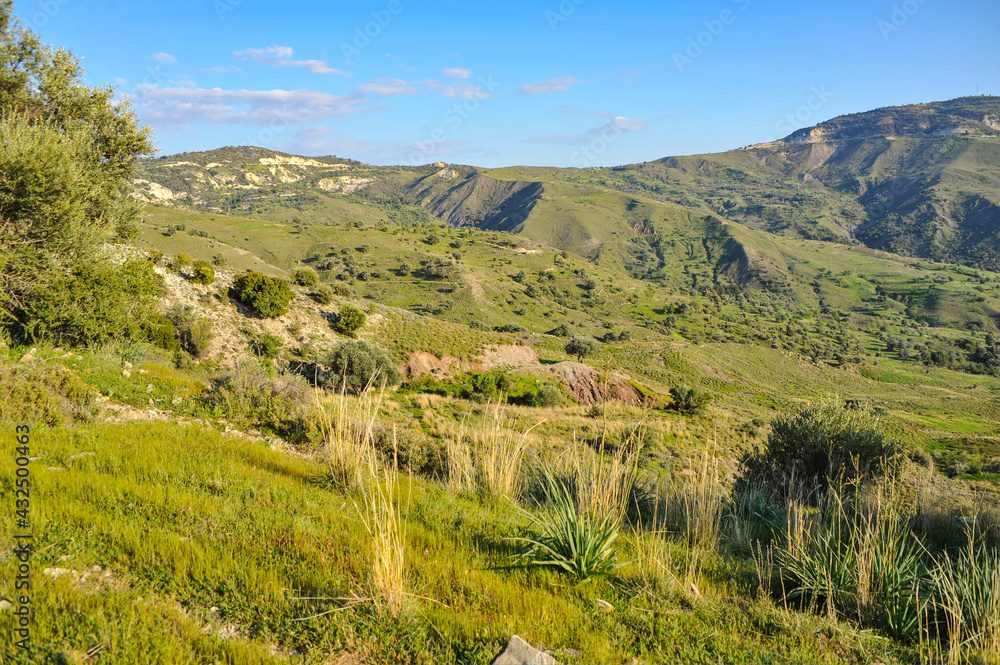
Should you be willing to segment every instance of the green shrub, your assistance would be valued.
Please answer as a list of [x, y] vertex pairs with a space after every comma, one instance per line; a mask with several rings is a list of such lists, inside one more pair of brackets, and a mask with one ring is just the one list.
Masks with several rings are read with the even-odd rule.
[[279, 317], [287, 313], [289, 305], [295, 296], [287, 281], [280, 278], [270, 277], [256, 271], [248, 270], [247, 272], [236, 277], [233, 284], [237, 299], [254, 309], [263, 316], [270, 318]]
[[398, 385], [401, 380], [401, 375], [385, 351], [365, 341], [349, 341], [337, 345], [320, 358], [320, 362], [328, 368], [327, 374], [319, 383], [324, 387], [339, 390], [346, 387], [359, 391], [383, 385]]
[[292, 274], [292, 281], [296, 284], [303, 287], [311, 287], [316, 285], [320, 279], [315, 269], [308, 267], [301, 267], [294, 270]]
[[699, 415], [704, 413], [708, 405], [711, 401], [711, 395], [706, 392], [700, 391], [685, 385], [671, 387], [670, 392], [673, 401], [672, 408], [678, 412], [685, 415]]
[[[797, 414], [779, 417], [772, 424], [772, 430], [763, 450], [748, 457], [744, 462], [744, 478], [753, 479], [778, 497], [787, 497], [793, 488], [806, 493], [827, 488], [830, 483], [850, 482], [862, 478], [875, 479], [899, 470], [903, 454], [902, 447], [885, 436], [881, 430], [878, 417], [870, 407], [846, 408], [841, 400], [829, 399], [811, 404]], [[799, 487], [791, 488], [792, 479]]]
[[155, 346], [171, 352], [176, 352], [182, 349], [175, 325], [171, 320], [163, 316], [155, 315], [146, 321], [143, 326], [146, 334], [146, 340]]
[[588, 336], [576, 335], [565, 345], [564, 349], [567, 354], [577, 357], [578, 362], [582, 362], [585, 357], [597, 354], [601, 349], [600, 343], [595, 339]]
[[291, 440], [302, 440], [308, 433], [308, 415], [306, 408], [312, 395], [309, 385], [301, 376], [289, 374], [278, 374], [257, 359], [248, 359], [239, 363], [229, 372], [216, 382], [215, 389], [207, 394], [206, 399], [219, 415], [241, 420], [253, 426], [273, 432]]
[[227, 260], [226, 256], [220, 253], [218, 253], [212, 256], [212, 265], [219, 267], [225, 266], [227, 264]]
[[154, 272], [152, 263], [145, 260], [127, 261], [119, 266], [97, 263], [79, 263], [68, 273], [48, 282], [39, 283], [27, 292], [31, 295], [16, 312], [16, 319], [11, 325], [14, 336], [30, 342], [48, 338], [59, 344], [70, 345], [101, 346], [115, 339], [145, 340], [146, 335], [143, 329], [144, 321], [155, 316], [155, 305], [163, 290], [162, 279]]
[[336, 284], [333, 286], [333, 290], [336, 295], [342, 297], [351, 297], [352, 293], [351, 289], [348, 285], [344, 284]]
[[6, 366], [0, 365], [0, 395], [17, 396], [12, 399], [0, 399], [0, 422], [20, 424], [35, 424], [47, 426], [56, 426], [91, 420], [99, 414], [97, 398], [100, 394], [63, 365], [36, 362]]
[[216, 278], [215, 271], [212, 265], [206, 261], [199, 260], [194, 262], [193, 267], [193, 275], [191, 279], [193, 282], [206, 285], [214, 283]]
[[281, 350], [284, 344], [281, 338], [275, 335], [269, 333], [265, 333], [258, 338], [251, 342], [250, 349], [257, 357], [273, 358], [277, 357]]
[[190, 306], [176, 305], [166, 313], [165, 318], [169, 319], [175, 327], [179, 342], [184, 351], [197, 358], [205, 357], [214, 337], [211, 320], [203, 317], [198, 317]]
[[542, 474], [542, 490], [547, 501], [552, 507], [540, 517], [524, 512], [524, 516], [541, 532], [537, 535], [512, 539], [525, 545], [520, 557], [525, 565], [554, 567], [583, 580], [596, 576], [611, 575], [619, 566], [613, 546], [619, 534], [620, 519], [611, 512], [599, 519], [592, 517], [578, 508], [569, 483], [547, 470]]
[[313, 299], [318, 303], [322, 305], [328, 305], [332, 303], [334, 299], [334, 291], [332, 287], [326, 284], [320, 284], [312, 294]]
[[341, 308], [335, 324], [335, 329], [340, 333], [351, 337], [355, 337], [358, 330], [363, 327], [366, 321], [366, 317], [363, 311], [359, 308], [350, 304], [344, 304]]

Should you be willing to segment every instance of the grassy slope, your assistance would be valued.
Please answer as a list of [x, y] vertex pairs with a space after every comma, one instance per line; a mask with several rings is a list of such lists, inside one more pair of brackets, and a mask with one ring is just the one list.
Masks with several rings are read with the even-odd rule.
[[[323, 465], [193, 426], [133, 424], [36, 431], [32, 440], [34, 495], [31, 512], [38, 548], [32, 563], [36, 619], [32, 633], [38, 661], [11, 653], [11, 614], [0, 615], [0, 637], [6, 663], [52, 662], [58, 650], [82, 651], [103, 643], [97, 662], [141, 664], [167, 662], [225, 663], [328, 662], [331, 654], [348, 653], [361, 662], [489, 662], [513, 632], [554, 651], [563, 662], [618, 662], [632, 656], [648, 662], [842, 662], [844, 657], [865, 661], [897, 659], [881, 642], [830, 626], [824, 622], [743, 598], [752, 571], [712, 562], [705, 576], [715, 595], [690, 603], [675, 591], [644, 588], [628, 567], [609, 580], [573, 586], [556, 574], [505, 569], [510, 545], [503, 539], [519, 534], [524, 524], [509, 505], [447, 494], [432, 483], [413, 481], [408, 489], [407, 576], [417, 595], [402, 619], [380, 613], [369, 603], [315, 617], [344, 605], [342, 601], [304, 599], [368, 596], [366, 536], [351, 498], [325, 487]], [[10, 493], [14, 467], [10, 456], [0, 462], [5, 493]], [[87, 578], [45, 575], [42, 569], [61, 568], [81, 573], [100, 567]], [[596, 609], [594, 599], [603, 598], [617, 607], [610, 615]], [[13, 579], [13, 561], [0, 562], [4, 580]], [[11, 520], [4, 518], [0, 535], [9, 541]]]

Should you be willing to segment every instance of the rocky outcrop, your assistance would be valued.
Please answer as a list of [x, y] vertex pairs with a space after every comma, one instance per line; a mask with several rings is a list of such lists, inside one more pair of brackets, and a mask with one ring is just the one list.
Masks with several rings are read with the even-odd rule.
[[621, 374], [612, 374], [603, 378], [595, 369], [585, 364], [573, 362], [561, 362], [546, 368], [563, 380], [570, 392], [582, 403], [588, 405], [608, 401], [618, 401], [635, 404], [640, 404], [646, 402], [646, 397]]

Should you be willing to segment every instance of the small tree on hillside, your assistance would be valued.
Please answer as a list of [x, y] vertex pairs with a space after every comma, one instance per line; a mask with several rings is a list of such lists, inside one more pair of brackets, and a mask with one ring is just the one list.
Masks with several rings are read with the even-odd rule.
[[397, 385], [401, 382], [401, 375], [385, 351], [365, 341], [355, 340], [345, 342], [337, 345], [321, 358], [320, 362], [328, 368], [328, 373], [321, 383], [323, 387], [339, 390], [349, 388], [359, 391], [363, 391], [370, 387], [377, 387]]
[[576, 335], [565, 345], [564, 349], [566, 353], [577, 357], [578, 362], [582, 362], [585, 357], [597, 354], [602, 348], [599, 342], [592, 337], [580, 335]]
[[294, 270], [292, 274], [292, 279], [297, 285], [305, 287], [311, 287], [316, 285], [319, 280], [318, 274], [315, 269], [308, 267], [302, 267]]
[[279, 278], [270, 277], [258, 272], [249, 270], [234, 279], [233, 285], [238, 299], [266, 317], [273, 318], [279, 317], [287, 313], [289, 304], [295, 297], [287, 281]]
[[199, 260], [194, 262], [193, 269], [193, 275], [191, 279], [193, 282], [207, 285], [213, 283], [216, 277], [214, 267], [206, 261]]
[[672, 408], [683, 415], [698, 415], [703, 414], [711, 400], [711, 396], [709, 393], [695, 389], [685, 385], [671, 387], [670, 392], [673, 402]]
[[363, 311], [359, 308], [350, 304], [346, 304], [341, 307], [339, 315], [335, 325], [336, 330], [340, 333], [351, 337], [355, 337], [358, 330], [363, 327], [366, 321], [366, 317]]

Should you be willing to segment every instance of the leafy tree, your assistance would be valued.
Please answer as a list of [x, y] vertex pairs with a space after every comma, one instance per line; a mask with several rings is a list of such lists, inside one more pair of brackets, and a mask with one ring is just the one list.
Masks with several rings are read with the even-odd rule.
[[[43, 45], [34, 33], [22, 27], [13, 15], [11, 0], [0, 0], [0, 220], [0, 324], [11, 329], [15, 336], [30, 338], [52, 328], [51, 321], [39, 322], [40, 307], [51, 317], [53, 301], [65, 301], [65, 293], [54, 293], [87, 275], [128, 288], [136, 284], [127, 274], [117, 278], [110, 273], [120, 270], [135, 276], [135, 267], [100, 268], [102, 243], [131, 238], [136, 234], [139, 205], [128, 193], [138, 156], [152, 153], [149, 128], [141, 128], [127, 102], [115, 103], [111, 87], [91, 87], [85, 83], [78, 59], [70, 52]], [[108, 335], [121, 336], [142, 332], [136, 320], [118, 331], [109, 324], [64, 316], [59, 326], [63, 340], [94, 340], [94, 327], [105, 326]], [[139, 292], [98, 290], [102, 297], [112, 297], [117, 303], [95, 302], [98, 294], [88, 295], [88, 302], [100, 309], [125, 308], [129, 319], [147, 314], [150, 291], [140, 288]], [[79, 324], [87, 330], [69, 330]]]
[[302, 267], [294, 270], [292, 274], [292, 281], [298, 285], [309, 288], [316, 285], [320, 279], [315, 269], [308, 267]]
[[341, 308], [335, 327], [338, 332], [348, 336], [355, 337], [358, 330], [365, 325], [366, 319], [364, 312], [359, 308], [350, 304], [345, 304]]
[[681, 414], [690, 415], [698, 415], [703, 414], [711, 400], [711, 394], [698, 390], [685, 385], [671, 387], [670, 392], [673, 402], [672, 408]]
[[370, 387], [398, 385], [401, 381], [401, 375], [384, 350], [363, 340], [352, 340], [337, 345], [320, 359], [321, 364], [329, 368], [327, 375], [321, 382], [324, 387], [340, 390], [348, 387], [361, 392]]
[[216, 277], [214, 268], [208, 261], [198, 260], [193, 263], [193, 274], [192, 281], [196, 283], [205, 284], [211, 284], [215, 282]]
[[175, 306], [164, 316], [174, 324], [178, 339], [183, 349], [188, 353], [197, 358], [205, 356], [214, 337], [211, 320], [203, 317], [198, 317], [190, 306]]
[[328, 305], [332, 303], [334, 299], [334, 292], [333, 288], [326, 284], [321, 284], [312, 294], [313, 299], [318, 303], [322, 305]]
[[233, 285], [238, 299], [266, 317], [273, 318], [279, 317], [287, 313], [290, 302], [294, 299], [294, 295], [287, 281], [274, 277], [270, 277], [258, 272], [250, 270], [234, 279]]
[[563, 347], [566, 353], [577, 357], [578, 362], [582, 362], [585, 357], [594, 355], [601, 350], [601, 345], [597, 340], [588, 336], [576, 335]]
[[250, 347], [252, 352], [259, 357], [270, 358], [276, 358], [284, 344], [281, 338], [275, 335], [269, 333], [265, 333], [251, 343]]
[[784, 498], [792, 491], [802, 491], [804, 495], [814, 495], [813, 490], [827, 487], [830, 482], [849, 482], [865, 478], [872, 479], [899, 471], [903, 455], [903, 447], [883, 434], [876, 410], [857, 402], [828, 399], [809, 405], [798, 413], [780, 417], [772, 422], [772, 431], [763, 450], [744, 459], [744, 482], [762, 484], [775, 496]]

